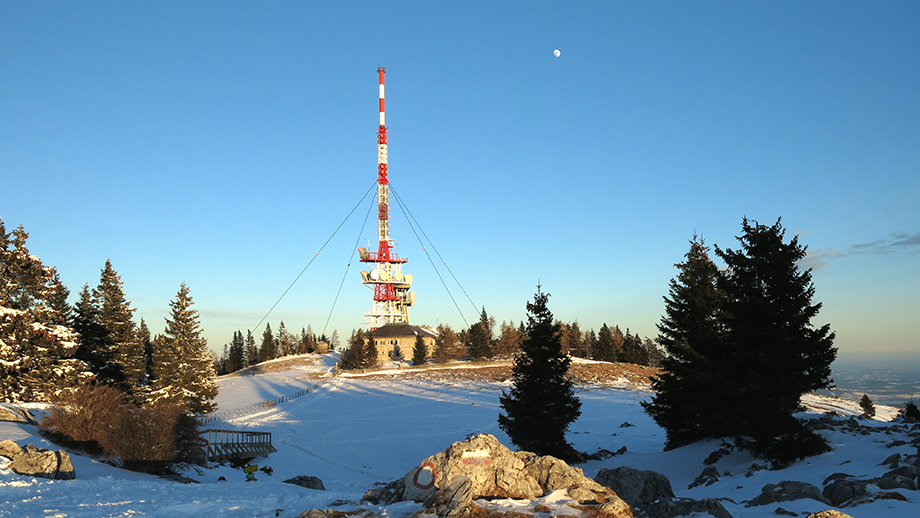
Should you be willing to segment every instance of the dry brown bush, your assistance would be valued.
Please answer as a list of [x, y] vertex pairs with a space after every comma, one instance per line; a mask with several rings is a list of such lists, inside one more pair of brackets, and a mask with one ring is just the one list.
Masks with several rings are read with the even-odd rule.
[[102, 445], [101, 439], [107, 435], [110, 428], [117, 423], [120, 410], [125, 404], [124, 393], [112, 387], [104, 385], [84, 386], [72, 392], [65, 398], [50, 408], [48, 416], [40, 424], [41, 428], [47, 431], [70, 439], [85, 446], [93, 442]]
[[116, 426], [111, 427], [103, 440], [99, 441], [105, 451], [121, 458], [127, 465], [131, 464], [138, 467], [148, 464], [152, 465], [163, 464], [173, 461], [176, 457], [176, 429], [183, 412], [181, 405], [162, 403], [150, 407], [142, 408], [123, 406], [119, 414]]
[[76, 445], [93, 452], [100, 450], [105, 454], [120, 458], [128, 468], [143, 471], [160, 471], [177, 459], [177, 434], [184, 415], [184, 409], [180, 404], [160, 403], [141, 408], [127, 403], [123, 393], [111, 387], [99, 385], [80, 389], [50, 409], [49, 414], [39, 425], [43, 430], [77, 443]]

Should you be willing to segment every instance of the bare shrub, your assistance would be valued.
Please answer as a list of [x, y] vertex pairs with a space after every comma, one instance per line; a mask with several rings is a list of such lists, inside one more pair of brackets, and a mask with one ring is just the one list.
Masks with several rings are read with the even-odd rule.
[[93, 453], [101, 452], [121, 459], [126, 468], [138, 471], [153, 472], [163, 472], [172, 462], [185, 461], [195, 456], [182, 450], [200, 448], [197, 426], [194, 416], [189, 416], [181, 404], [163, 402], [140, 408], [127, 402], [124, 393], [110, 386], [98, 385], [80, 389], [50, 409], [49, 414], [39, 425], [42, 429], [62, 440]]
[[55, 435], [69, 439], [77, 446], [91, 452], [98, 452], [109, 430], [118, 423], [121, 409], [125, 404], [125, 396], [123, 392], [106, 385], [85, 386], [73, 391], [55, 405], [50, 408], [48, 416], [39, 424], [42, 429]]
[[180, 404], [160, 403], [150, 407], [140, 408], [127, 405], [123, 406], [117, 417], [117, 422], [99, 442], [105, 451], [122, 459], [126, 467], [138, 471], [148, 471], [157, 472], [162, 470], [171, 462], [175, 460], [177, 452], [176, 443], [176, 429], [180, 419], [184, 412]]

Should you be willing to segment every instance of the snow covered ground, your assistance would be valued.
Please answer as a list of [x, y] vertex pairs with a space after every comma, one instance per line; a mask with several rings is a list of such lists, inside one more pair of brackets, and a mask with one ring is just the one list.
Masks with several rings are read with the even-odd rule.
[[[250, 376], [228, 376], [220, 379], [219, 411], [233, 410], [314, 387], [309, 394], [233, 420], [210, 422], [205, 428], [271, 432], [277, 453], [256, 460], [260, 467], [271, 466], [273, 475], [257, 472], [258, 481], [247, 483], [241, 470], [224, 465], [185, 473], [201, 484], [183, 484], [122, 470], [85, 457], [73, 456], [77, 481], [54, 481], [18, 476], [0, 462], [0, 517], [133, 517], [138, 516], [295, 517], [308, 508], [327, 508], [336, 500], [356, 501], [376, 482], [387, 482], [403, 476], [423, 458], [475, 433], [490, 433], [510, 447], [510, 442], [497, 426], [498, 396], [505, 385], [480, 381], [450, 383], [402, 379], [398, 372], [385, 379], [355, 375], [331, 376], [334, 359], [327, 356], [309, 366], [291, 366]], [[645, 415], [639, 403], [649, 397], [648, 391], [595, 385], [578, 393], [583, 402], [581, 418], [572, 425], [568, 438], [577, 449], [591, 453], [600, 448], [615, 451], [626, 445], [628, 453], [579, 466], [591, 477], [600, 469], [625, 465], [667, 474], [678, 497], [720, 497], [733, 517], [774, 518], [777, 506], [796, 513], [816, 512], [830, 507], [815, 500], [800, 500], [749, 508], [742, 503], [758, 495], [765, 484], [789, 480], [806, 481], [821, 488], [827, 475], [843, 471], [861, 478], [878, 477], [890, 469], [879, 464], [891, 454], [916, 454], [916, 448], [908, 445], [889, 448], [891, 437], [881, 432], [864, 435], [826, 431], [835, 451], [777, 471], [762, 470], [746, 478], [745, 473], [756, 460], [743, 453], [732, 453], [716, 463], [719, 473], [731, 472], [712, 485], [686, 489], [704, 467], [702, 461], [720, 445], [714, 440], [663, 453], [664, 433]], [[856, 517], [894, 518], [920, 515], [920, 491], [897, 490], [910, 501], [883, 500], [842, 510]], [[34, 426], [0, 421], [0, 438], [54, 448], [38, 435]], [[857, 403], [810, 396], [804, 401], [819, 414], [831, 409], [845, 416], [859, 414]], [[324, 483], [326, 491], [311, 490], [281, 482], [297, 475], [318, 476]], [[419, 504], [405, 503], [377, 510], [389, 516], [409, 516], [420, 508]], [[884, 430], [895, 409], [879, 406], [879, 420], [861, 422]]]

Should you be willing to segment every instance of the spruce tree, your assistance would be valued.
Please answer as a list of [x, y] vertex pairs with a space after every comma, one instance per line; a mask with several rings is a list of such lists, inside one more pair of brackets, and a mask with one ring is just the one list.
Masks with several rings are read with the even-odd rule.
[[248, 367], [259, 363], [259, 351], [251, 331], [247, 329], [247, 333], [245, 343], [244, 367]]
[[305, 332], [304, 339], [304, 343], [306, 347], [305, 353], [316, 353], [318, 348], [317, 343], [317, 338], [310, 325], [308, 325]]
[[567, 328], [566, 336], [568, 341], [569, 350], [571, 355], [583, 358], [588, 358], [588, 353], [584, 346], [584, 334], [581, 330], [577, 320], [566, 326]]
[[339, 361], [339, 368], [346, 370], [351, 370], [363, 368], [366, 364], [365, 359], [366, 350], [365, 345], [365, 336], [361, 328], [353, 331], [348, 343], [348, 347], [343, 351]]
[[[610, 362], [617, 362], [619, 359], [619, 351], [617, 345], [617, 341], [614, 332], [604, 323], [598, 333], [592, 354], [592, 358], [596, 360]], [[620, 331], [616, 329], [617, 333]]]
[[591, 329], [584, 333], [583, 346], [586, 353], [585, 358], [597, 359], [594, 356], [594, 352], [597, 346], [597, 336], [594, 330]]
[[144, 319], [142, 317], [137, 332], [138, 339], [142, 346], [144, 353], [145, 370], [144, 381], [146, 386], [145, 389], [148, 390], [152, 382], [153, 376], [152, 366], [153, 362], [153, 345], [150, 331]]
[[286, 356], [293, 354], [294, 337], [288, 332], [283, 321], [281, 321], [277, 332], [275, 341], [276, 345], [276, 357], [280, 358]]
[[405, 360], [405, 356], [401, 349], [401, 347], [397, 344], [389, 351], [388, 356], [391, 361], [397, 362], [401, 362]]
[[[98, 309], [93, 301], [92, 294], [88, 284], [84, 284], [75, 307], [74, 328], [79, 336], [79, 347], [76, 356], [87, 363], [94, 374], [99, 375], [105, 367], [111, 363], [111, 351], [106, 348], [107, 332], [99, 322]], [[104, 374], [100, 376], [100, 381], [109, 377]]]
[[379, 351], [377, 347], [376, 341], [373, 336], [367, 335], [365, 340], [364, 363], [363, 367], [370, 368], [376, 368], [379, 364]]
[[863, 394], [859, 404], [863, 412], [862, 416], [866, 418], [872, 418], [876, 415], [876, 410], [873, 402], [867, 394]]
[[330, 351], [334, 351], [338, 349], [340, 345], [340, 340], [339, 335], [336, 328], [333, 332], [331, 336], [328, 340], [322, 340], [329, 343]]
[[806, 247], [799, 244], [798, 237], [784, 243], [785, 232], [779, 220], [771, 227], [744, 219], [739, 251], [716, 247], [716, 252], [727, 265], [727, 274], [720, 278], [719, 286], [726, 294], [726, 327], [727, 355], [719, 359], [719, 367], [727, 373], [728, 382], [723, 391], [723, 409], [730, 413], [726, 430], [739, 439], [743, 438], [753, 452], [783, 463], [829, 450], [825, 440], [804, 427], [793, 415], [801, 409], [800, 400], [802, 394], [831, 386], [831, 364], [837, 355], [833, 344], [834, 336], [828, 324], [816, 329], [810, 324], [821, 308], [821, 303], [811, 303], [815, 290], [811, 280], [811, 269], [800, 271], [798, 264], [806, 255]]
[[723, 435], [719, 409], [724, 381], [719, 361], [726, 353], [723, 338], [723, 308], [726, 295], [718, 288], [719, 270], [708, 254], [709, 250], [702, 238], [694, 235], [684, 261], [675, 265], [679, 274], [669, 282], [669, 293], [665, 297], [665, 314], [658, 325], [658, 343], [662, 345], [667, 353], [662, 362], [662, 371], [653, 381], [652, 387], [655, 394], [650, 402], [642, 404], [646, 411], [666, 432], [666, 449], [682, 446], [707, 437], [719, 437]]
[[143, 345], [138, 339], [134, 322], [131, 320], [134, 310], [126, 299], [121, 279], [112, 266], [111, 260], [107, 260], [101, 274], [99, 286], [93, 293], [93, 302], [98, 312], [98, 323], [106, 330], [103, 348], [108, 352], [108, 363], [101, 371], [103, 383], [112, 384], [127, 394], [132, 401], [139, 403], [142, 399], [141, 388], [144, 383], [146, 367], [144, 356]]
[[480, 320], [472, 325], [469, 330], [468, 337], [468, 355], [471, 360], [480, 360], [489, 359], [493, 356], [492, 348], [493, 334], [492, 330], [495, 322], [494, 318], [489, 317], [483, 306], [480, 317]]
[[623, 340], [623, 349], [620, 357], [620, 361], [636, 365], [648, 365], [649, 361], [648, 355], [640, 336], [631, 334], [628, 328]]
[[259, 356], [260, 362], [270, 361], [276, 357], [276, 343], [271, 328], [270, 323], [266, 323], [266, 327], [263, 332], [261, 344], [259, 350]]
[[52, 273], [48, 289], [48, 298], [49, 308], [52, 312], [51, 323], [55, 325], [59, 325], [69, 327], [73, 327], [74, 313], [73, 309], [68, 300], [71, 292], [64, 286], [56, 269], [52, 269]]
[[62, 316], [58, 298], [63, 288], [54, 268], [44, 266], [39, 258], [30, 253], [26, 245], [28, 235], [21, 226], [9, 234], [0, 219], [0, 401], [47, 401], [80, 384], [90, 381], [92, 377], [87, 364], [75, 358], [78, 349], [77, 335]]
[[241, 331], [238, 330], [234, 332], [233, 339], [228, 349], [227, 366], [228, 373], [235, 372], [243, 368], [245, 342]]
[[569, 426], [580, 414], [581, 402], [574, 393], [573, 382], [568, 376], [568, 370], [571, 359], [562, 353], [558, 327], [547, 305], [549, 294], [544, 294], [538, 284], [534, 300], [526, 305], [528, 316], [526, 337], [522, 344], [522, 354], [515, 359], [512, 371], [512, 386], [509, 393], [503, 391], [500, 400], [503, 411], [498, 418], [499, 426], [520, 449], [543, 455], [551, 455], [569, 462], [576, 462], [583, 457], [566, 441], [565, 434]]
[[199, 323], [199, 316], [187, 285], [182, 283], [175, 299], [170, 302], [170, 315], [166, 320], [165, 336], [154, 344], [154, 371], [155, 375], [154, 392], [150, 398], [155, 402], [166, 401], [183, 405], [187, 411], [198, 415], [212, 412], [217, 407], [213, 400], [217, 394], [216, 378], [210, 352]]
[[419, 366], [423, 365], [427, 362], [428, 354], [428, 347], [421, 335], [416, 335], [413, 350], [412, 361], [414, 366]]

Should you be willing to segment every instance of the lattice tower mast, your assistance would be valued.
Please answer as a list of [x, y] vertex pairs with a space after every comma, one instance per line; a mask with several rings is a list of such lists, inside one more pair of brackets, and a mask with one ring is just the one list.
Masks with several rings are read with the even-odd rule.
[[377, 135], [378, 155], [377, 193], [378, 213], [378, 252], [371, 252], [363, 247], [359, 247], [360, 261], [373, 264], [371, 272], [361, 271], [362, 283], [373, 289], [373, 309], [364, 315], [370, 329], [375, 329], [389, 323], [408, 323], [408, 307], [414, 303], [414, 292], [409, 291], [412, 280], [412, 275], [403, 275], [402, 266], [408, 259], [399, 257], [395, 251], [395, 242], [390, 238], [388, 213], [389, 201], [387, 142], [387, 131], [385, 119], [384, 67], [378, 69], [379, 81], [379, 123]]

